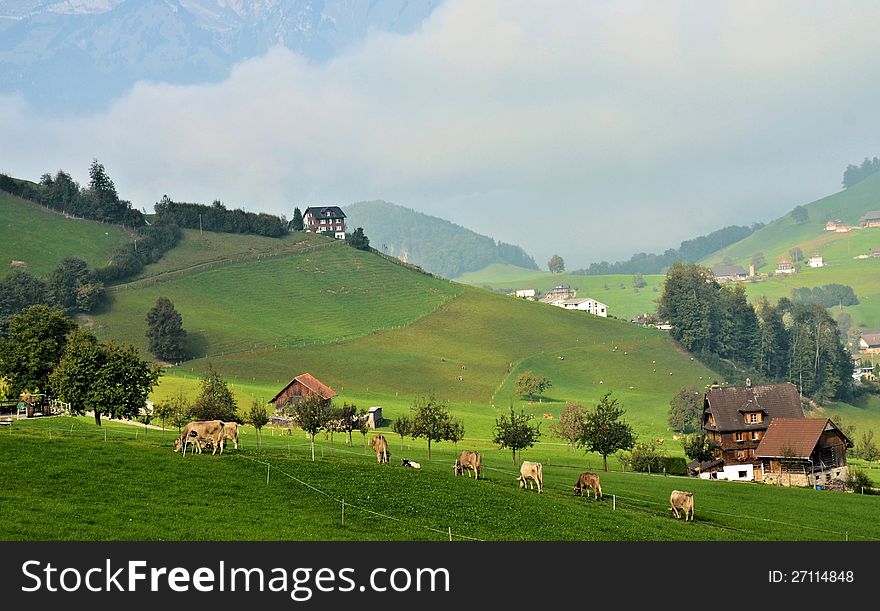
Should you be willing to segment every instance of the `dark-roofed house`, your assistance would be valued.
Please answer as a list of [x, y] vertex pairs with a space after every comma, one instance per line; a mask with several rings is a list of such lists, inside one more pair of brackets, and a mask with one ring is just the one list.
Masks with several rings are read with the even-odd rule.
[[863, 215], [860, 219], [860, 225], [865, 228], [876, 227], [880, 227], [880, 211], [870, 211]]
[[868, 330], [860, 333], [859, 344], [859, 350], [863, 353], [880, 353], [880, 330]]
[[839, 428], [828, 419], [786, 418], [776, 418], [770, 424], [756, 451], [756, 456], [762, 462], [763, 482], [791, 486], [829, 485], [834, 481], [846, 481], [848, 473], [846, 450], [854, 445]]
[[713, 275], [716, 281], [721, 282], [732, 282], [747, 279], [748, 277], [748, 273], [743, 267], [734, 265], [722, 265], [711, 268]]
[[346, 216], [339, 206], [325, 206], [323, 207], [308, 207], [303, 214], [304, 227], [305, 231], [319, 233], [321, 232], [332, 231], [336, 239], [345, 239], [345, 220]]
[[325, 400], [325, 404], [329, 407], [331, 399], [337, 395], [333, 390], [318, 380], [310, 374], [306, 373], [296, 377], [291, 381], [268, 402], [274, 403], [277, 411], [281, 412], [285, 405], [296, 402], [305, 398], [316, 395], [321, 397]]
[[[713, 386], [704, 395], [704, 410], [702, 426], [707, 432], [707, 436], [714, 449], [714, 458], [723, 460], [726, 470], [736, 475], [735, 479], [752, 479], [753, 467], [760, 465], [755, 452], [773, 418], [804, 419], [800, 396], [796, 387], [791, 383], [752, 385], [748, 379], [744, 386]], [[754, 478], [760, 478], [760, 470], [754, 470]], [[742, 470], [748, 475], [739, 477]]]

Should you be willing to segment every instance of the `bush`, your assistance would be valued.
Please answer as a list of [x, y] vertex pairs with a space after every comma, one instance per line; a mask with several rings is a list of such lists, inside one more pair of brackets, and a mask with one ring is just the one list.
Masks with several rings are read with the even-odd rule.
[[684, 457], [676, 456], [664, 456], [661, 460], [661, 471], [663, 468], [668, 475], [688, 475], [687, 462]]
[[855, 492], [860, 493], [863, 489], [866, 494], [874, 494], [873, 487], [874, 483], [865, 471], [859, 469], [851, 468], [848, 475], [846, 482], [847, 487]]
[[666, 458], [660, 449], [653, 443], [638, 443], [633, 448], [630, 455], [630, 465], [633, 471], [656, 473], [662, 472], [663, 464], [663, 460]]

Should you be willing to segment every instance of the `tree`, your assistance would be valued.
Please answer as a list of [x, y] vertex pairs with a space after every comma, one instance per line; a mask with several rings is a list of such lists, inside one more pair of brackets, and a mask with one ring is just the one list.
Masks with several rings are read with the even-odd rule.
[[73, 321], [61, 312], [44, 305], [36, 305], [28, 308], [22, 313], [14, 316], [10, 319], [7, 339], [0, 341], [0, 375], [8, 378], [12, 384], [15, 395], [24, 390], [46, 389], [48, 382], [49, 374], [53, 371], [61, 359], [68, 336], [76, 327]]
[[783, 321], [783, 311], [778, 307], [772, 306], [764, 296], [758, 303], [756, 311], [758, 317], [760, 338], [757, 368], [762, 374], [773, 380], [783, 380], [788, 372], [789, 332]]
[[451, 418], [447, 409], [448, 403], [438, 398], [435, 393], [432, 392], [424, 396], [416, 398], [411, 406], [412, 420], [412, 426], [411, 437], [416, 438], [426, 438], [428, 447], [428, 460], [431, 460], [431, 443], [449, 439]]
[[155, 414], [162, 422], [163, 431], [165, 426], [166, 421], [177, 428], [179, 434], [181, 429], [190, 419], [191, 403], [183, 392], [178, 392], [170, 397], [157, 403], [155, 407]]
[[210, 363], [200, 383], [200, 392], [193, 404], [191, 412], [192, 417], [199, 420], [237, 421], [236, 415], [237, 405], [233, 396], [225, 381], [214, 368]]
[[457, 450], [457, 443], [463, 439], [465, 434], [465, 431], [463, 423], [460, 419], [451, 419], [448, 424], [445, 439], [452, 442]]
[[550, 425], [550, 429], [553, 434], [569, 442], [573, 450], [577, 441], [581, 434], [583, 429], [587, 410], [581, 403], [573, 402], [567, 402], [558, 421]]
[[53, 371], [49, 379], [52, 389], [58, 397], [70, 403], [72, 413], [82, 414], [89, 410], [94, 412], [95, 422], [100, 427], [102, 414], [106, 414], [111, 417], [133, 419], [138, 417], [146, 405], [146, 401], [159, 379], [162, 371], [148, 362], [140, 359], [136, 348], [131, 345], [100, 344], [93, 334], [85, 330], [77, 330], [70, 336], [57, 367]]
[[512, 449], [513, 464], [517, 465], [516, 456], [517, 451], [533, 446], [540, 437], [539, 425], [530, 425], [531, 417], [521, 411], [518, 415], [511, 405], [509, 415], [502, 415], [496, 421], [493, 442], [503, 449]]
[[631, 451], [629, 459], [629, 463], [633, 471], [646, 472], [650, 473], [655, 472], [659, 472], [662, 468], [665, 454], [661, 451], [655, 443], [646, 443], [642, 442], [636, 444]]
[[68, 312], [77, 311], [79, 293], [80, 289], [85, 286], [93, 283], [93, 278], [86, 261], [75, 257], [65, 257], [51, 273], [48, 279], [47, 286], [49, 298], [54, 305]]
[[658, 305], [658, 316], [660, 320], [669, 320], [672, 326], [670, 334], [688, 350], [694, 352], [713, 352], [720, 324], [720, 316], [718, 303], [720, 287], [709, 268], [677, 261], [668, 270]]
[[304, 231], [304, 222], [303, 218], [302, 213], [299, 207], [295, 207], [292, 219], [290, 223], [290, 227], [292, 231]]
[[703, 407], [703, 394], [695, 386], [681, 388], [671, 401], [668, 416], [668, 424], [673, 430], [685, 433], [691, 433], [699, 429], [702, 423]]
[[363, 228], [359, 227], [352, 233], [346, 235], [346, 242], [354, 248], [367, 251], [370, 250], [370, 245], [369, 238], [364, 233]]
[[789, 249], [788, 253], [793, 263], [797, 263], [803, 260], [803, 254], [802, 250], [798, 247], [794, 247]]
[[565, 270], [565, 266], [564, 261], [558, 254], [554, 254], [548, 262], [548, 268], [550, 272], [555, 273], [561, 273]]
[[753, 266], [756, 271], [758, 270], [766, 264], [766, 260], [763, 252], [756, 252], [752, 257], [750, 261], [751, 265]]
[[706, 433], [702, 432], [686, 436], [682, 441], [682, 446], [685, 453], [689, 459], [701, 462], [710, 461], [713, 457], [713, 452]]
[[404, 415], [396, 418], [392, 426], [392, 430], [401, 436], [401, 444], [402, 446], [405, 437], [411, 434], [412, 430], [412, 421], [410, 417]]
[[258, 442], [261, 446], [261, 430], [269, 421], [269, 417], [267, 413], [265, 405], [255, 399], [254, 398], [246, 419], [254, 426], [257, 433]]
[[312, 461], [315, 461], [314, 442], [315, 437], [320, 430], [326, 426], [328, 419], [328, 412], [324, 399], [318, 395], [312, 395], [295, 402], [291, 406], [291, 413], [298, 426], [309, 435]]
[[352, 432], [357, 429], [359, 425], [358, 420], [358, 411], [356, 405], [345, 402], [340, 410], [340, 430], [348, 434], [348, 445], [352, 446]]
[[647, 284], [642, 274], [638, 273], [633, 276], [632, 280], [633, 288], [636, 289], [644, 288]]
[[542, 395], [546, 389], [553, 385], [547, 377], [539, 376], [530, 370], [522, 373], [517, 379], [515, 383], [515, 390], [520, 397], [526, 396], [532, 401], [535, 395]]
[[589, 412], [586, 416], [584, 429], [578, 441], [578, 445], [584, 447], [586, 451], [598, 452], [603, 458], [603, 468], [607, 472], [607, 456], [619, 450], [629, 450], [635, 445], [635, 436], [630, 425], [620, 419], [625, 412], [622, 408], [618, 407], [619, 402], [611, 396], [611, 392], [607, 392], [600, 400], [595, 411]]
[[873, 461], [880, 458], [880, 451], [874, 441], [874, 432], [871, 428], [862, 433], [861, 437], [855, 445], [854, 452], [857, 457], [867, 461]]
[[169, 298], [163, 296], [157, 299], [152, 309], [147, 313], [146, 320], [147, 325], [146, 336], [149, 340], [149, 350], [155, 357], [168, 361], [177, 361], [185, 357], [186, 345], [186, 332], [183, 328], [181, 315], [176, 310]]
[[357, 419], [357, 429], [362, 435], [364, 449], [366, 449], [366, 437], [369, 431], [369, 414], [366, 409], [362, 409], [358, 412]]
[[802, 205], [798, 205], [791, 211], [790, 216], [796, 223], [801, 224], [805, 223], [809, 218], [808, 209]]
[[11, 271], [4, 279], [0, 280], [0, 335], [4, 335], [8, 329], [9, 320], [14, 316], [20, 314], [29, 307], [36, 305], [44, 305], [48, 303], [48, 291], [44, 282], [27, 271], [16, 268]]

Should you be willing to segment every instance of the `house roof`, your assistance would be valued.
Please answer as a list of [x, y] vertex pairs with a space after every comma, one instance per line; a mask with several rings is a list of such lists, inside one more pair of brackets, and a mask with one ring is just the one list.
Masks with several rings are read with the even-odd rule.
[[687, 465], [688, 469], [693, 472], [699, 471], [702, 472], [708, 472], [721, 470], [724, 465], [724, 461], [721, 459], [715, 459], [701, 462], [696, 460], [691, 461]]
[[786, 457], [808, 459], [812, 454], [820, 440], [822, 434], [826, 431], [836, 431], [842, 438], [848, 447], [852, 447], [852, 442], [828, 419], [819, 419], [805, 418], [795, 419], [777, 418], [771, 422], [755, 452], [755, 456], [759, 458], [782, 458]]
[[791, 265], [791, 261], [788, 259], [784, 258], [777, 260], [777, 266], [783, 265], [786, 264]]
[[868, 211], [861, 217], [860, 222], [863, 222], [869, 220], [880, 220], [880, 211]]
[[[704, 413], [712, 413], [715, 423], [714, 427], [705, 423], [704, 428], [721, 432], [748, 430], [754, 429], [759, 430], [766, 428], [769, 422], [776, 418], [804, 418], [800, 397], [796, 387], [792, 383], [737, 386], [713, 387], [704, 394]], [[743, 421], [742, 413], [753, 412], [765, 412], [766, 417], [762, 423], [748, 424]]]
[[320, 395], [325, 399], [331, 399], [337, 395], [333, 390], [318, 380], [309, 373], [305, 373], [295, 377], [270, 400], [270, 403], [275, 402], [280, 395], [291, 386], [294, 382], [298, 382], [313, 392]]
[[339, 206], [324, 206], [322, 207], [309, 207], [303, 212], [303, 216], [305, 216], [310, 212], [317, 218], [324, 218], [339, 219], [346, 218], [346, 216]]
[[869, 347], [873, 347], [880, 346], [880, 330], [869, 330], [861, 333], [859, 338], [867, 343]]
[[735, 265], [720, 265], [712, 268], [712, 272], [715, 277], [730, 276], [746, 276], [748, 273], [743, 267]]

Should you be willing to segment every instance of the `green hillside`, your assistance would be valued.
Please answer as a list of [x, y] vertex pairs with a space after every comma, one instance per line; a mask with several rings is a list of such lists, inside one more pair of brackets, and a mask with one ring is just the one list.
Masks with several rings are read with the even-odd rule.
[[20, 260], [26, 263], [30, 272], [38, 276], [45, 276], [65, 257], [74, 256], [85, 259], [92, 268], [103, 266], [113, 251], [121, 244], [132, 239], [120, 226], [99, 223], [95, 221], [70, 219], [0, 190], [0, 276], [5, 275], [12, 260]]
[[610, 316], [630, 320], [640, 314], [654, 311], [656, 307], [655, 301], [659, 296], [665, 275], [647, 275], [643, 276], [647, 286], [639, 289], [633, 288], [633, 275], [583, 275], [568, 273], [556, 274], [501, 264], [493, 264], [475, 272], [469, 272], [458, 277], [455, 281], [492, 290], [511, 291], [522, 288], [533, 288], [541, 292], [546, 292], [557, 284], [567, 284], [578, 290], [577, 297], [591, 297], [608, 305]]
[[374, 248], [447, 278], [453, 278], [467, 271], [478, 270], [492, 263], [505, 263], [538, 270], [534, 260], [519, 246], [502, 243], [453, 223], [384, 201], [357, 202], [345, 208], [349, 230], [359, 227], [363, 227]]
[[[807, 205], [809, 217], [807, 222], [798, 225], [789, 214], [777, 220], [743, 240], [716, 253], [701, 263], [711, 266], [719, 264], [727, 258], [747, 268], [753, 254], [762, 251], [768, 264], [758, 270], [761, 276], [755, 281], [744, 284], [752, 301], [764, 296], [774, 300], [784, 296], [789, 297], [793, 288], [814, 287], [835, 283], [853, 287], [860, 301], [859, 305], [833, 310], [849, 312], [857, 328], [880, 328], [880, 259], [865, 258], [871, 248], [880, 248], [880, 228], [854, 229], [844, 234], [825, 230], [826, 219], [838, 219], [857, 228], [859, 219], [866, 211], [880, 209], [880, 175], [874, 175], [845, 190]], [[809, 269], [803, 261], [797, 265], [798, 273], [788, 276], [774, 276], [775, 264], [779, 258], [790, 258], [789, 249], [800, 248], [806, 258], [818, 253], [825, 259], [826, 267]]]

